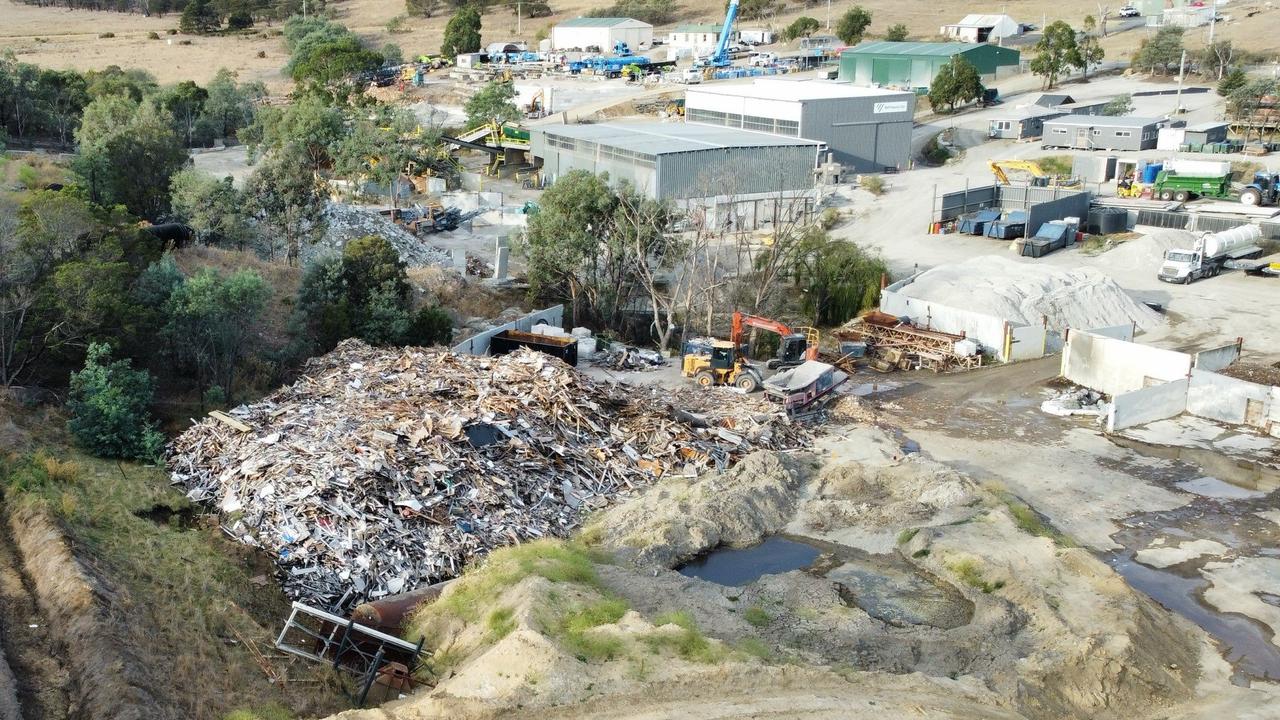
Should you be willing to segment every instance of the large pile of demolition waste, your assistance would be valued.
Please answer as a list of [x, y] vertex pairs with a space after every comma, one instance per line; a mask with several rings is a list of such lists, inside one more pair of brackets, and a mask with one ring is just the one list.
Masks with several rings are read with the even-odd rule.
[[301, 251], [304, 265], [319, 256], [329, 254], [341, 254], [347, 243], [358, 238], [373, 235], [385, 238], [395, 249], [404, 263], [411, 267], [435, 265], [450, 265], [452, 260], [448, 253], [428, 244], [408, 230], [372, 209], [332, 201], [325, 209], [325, 233], [314, 242], [305, 244]]
[[678, 408], [658, 392], [596, 383], [556, 359], [527, 349], [500, 357], [470, 356], [420, 348], [374, 348], [350, 339], [328, 354], [310, 361], [299, 380], [256, 403], [199, 422], [173, 442], [169, 462], [174, 482], [186, 488], [191, 499], [217, 505], [229, 535], [273, 554], [286, 595], [314, 604], [342, 607], [359, 600], [393, 594], [458, 574], [471, 557], [499, 546], [573, 530], [583, 514], [668, 472], [694, 473], [725, 466], [754, 449], [804, 446], [809, 434], [768, 401], [721, 391], [678, 394]]

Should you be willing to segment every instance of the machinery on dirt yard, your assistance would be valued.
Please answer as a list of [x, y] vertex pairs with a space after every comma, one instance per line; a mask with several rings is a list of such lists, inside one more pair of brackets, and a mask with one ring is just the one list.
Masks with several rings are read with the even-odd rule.
[[1012, 160], [995, 160], [988, 163], [989, 168], [999, 184], [1010, 185], [1011, 181], [1006, 171], [1019, 171], [1024, 172], [1031, 176], [1030, 185], [1040, 187], [1054, 187], [1071, 189], [1084, 187], [1082, 181], [1077, 178], [1071, 177], [1052, 176], [1046, 172], [1036, 162]]
[[1172, 249], [1166, 251], [1158, 276], [1161, 281], [1186, 284], [1200, 278], [1216, 276], [1224, 268], [1236, 267], [1235, 262], [1262, 257], [1263, 250], [1258, 244], [1263, 236], [1258, 225], [1248, 224], [1217, 233], [1207, 233], [1197, 240], [1192, 250]]
[[794, 330], [777, 320], [736, 312], [733, 316], [731, 340], [741, 346], [743, 342], [744, 328], [749, 327], [764, 330], [778, 334], [781, 339], [778, 355], [767, 362], [767, 368], [772, 369], [795, 367], [808, 360], [817, 360], [819, 337], [818, 331], [811, 327], [799, 327]]
[[707, 346], [705, 352], [686, 352], [682, 361], [682, 376], [693, 379], [696, 384], [703, 388], [719, 385], [731, 385], [747, 392], [754, 392], [762, 386], [763, 379], [759, 371], [742, 355], [740, 346], [732, 342], [717, 340]]
[[746, 327], [761, 329], [778, 334], [781, 338], [778, 355], [767, 362], [767, 368], [792, 368], [817, 359], [819, 335], [816, 329], [802, 326], [794, 330], [783, 323], [768, 318], [735, 312], [732, 321], [731, 337], [729, 341], [717, 340], [708, 345], [687, 346], [682, 362], [682, 376], [693, 379], [700, 386], [731, 385], [751, 393], [762, 386], [763, 380], [759, 370], [751, 364], [743, 352]]

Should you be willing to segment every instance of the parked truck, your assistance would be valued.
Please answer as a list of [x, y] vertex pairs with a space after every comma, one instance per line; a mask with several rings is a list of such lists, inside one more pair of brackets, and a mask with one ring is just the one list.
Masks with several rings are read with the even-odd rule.
[[1152, 197], [1164, 200], [1173, 200], [1183, 202], [1200, 197], [1207, 197], [1231, 199], [1235, 196], [1232, 191], [1231, 172], [1219, 175], [1201, 175], [1183, 174], [1170, 170], [1163, 170], [1157, 176], [1152, 188]]
[[1192, 249], [1170, 249], [1165, 252], [1163, 262], [1158, 274], [1159, 279], [1166, 282], [1187, 284], [1197, 279], [1217, 275], [1228, 262], [1261, 257], [1263, 250], [1258, 244], [1262, 236], [1260, 228], [1256, 225], [1248, 224], [1217, 233], [1207, 233], [1199, 238]]

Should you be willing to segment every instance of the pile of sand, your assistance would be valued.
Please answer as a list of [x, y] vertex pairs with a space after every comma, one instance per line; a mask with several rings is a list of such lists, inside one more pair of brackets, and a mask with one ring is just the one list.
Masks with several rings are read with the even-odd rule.
[[1197, 237], [1196, 233], [1175, 229], [1158, 229], [1140, 238], [1124, 242], [1101, 256], [1101, 260], [1109, 267], [1124, 270], [1148, 270], [1153, 276], [1162, 264], [1165, 251], [1176, 248], [1181, 249], [1191, 249]]
[[1086, 268], [1066, 269], [1021, 262], [999, 256], [981, 256], [958, 264], [938, 267], [924, 273], [901, 291], [906, 296], [1002, 318], [1015, 323], [1033, 325], [1047, 319], [1049, 328], [1060, 332], [1067, 328], [1090, 329], [1134, 323], [1143, 330], [1163, 323], [1161, 316], [1132, 297], [1112, 279], [1098, 270]]

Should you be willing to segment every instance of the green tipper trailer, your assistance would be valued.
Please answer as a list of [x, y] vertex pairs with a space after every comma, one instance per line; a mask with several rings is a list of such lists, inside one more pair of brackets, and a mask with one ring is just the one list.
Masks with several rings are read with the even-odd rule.
[[1231, 174], [1207, 176], [1182, 175], [1169, 171], [1160, 171], [1152, 188], [1152, 197], [1164, 200], [1186, 201], [1199, 197], [1208, 197], [1230, 199], [1235, 197], [1232, 189]]

